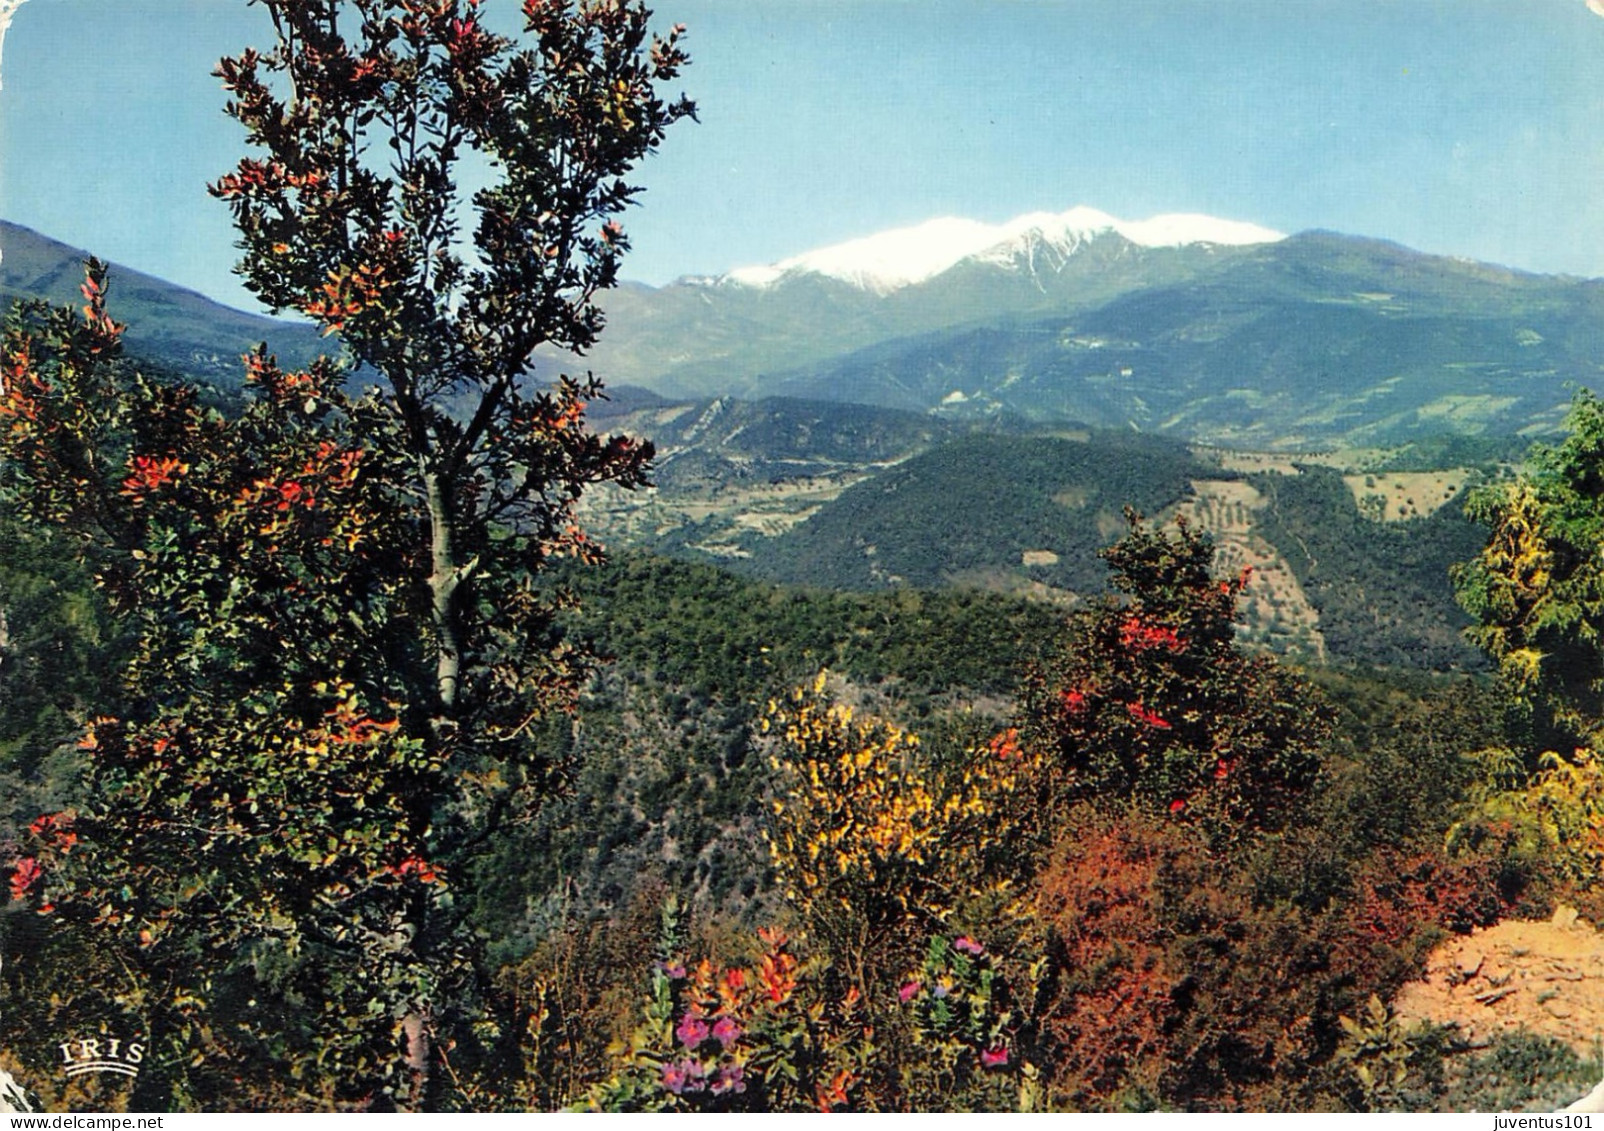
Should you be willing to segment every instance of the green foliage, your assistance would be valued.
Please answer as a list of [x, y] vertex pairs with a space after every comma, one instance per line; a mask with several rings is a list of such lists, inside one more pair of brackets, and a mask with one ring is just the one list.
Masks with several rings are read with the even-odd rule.
[[1436, 1030], [1406, 1026], [1397, 1020], [1377, 996], [1371, 995], [1359, 1019], [1343, 1015], [1340, 1020], [1345, 1036], [1335, 1059], [1351, 1070], [1358, 1091], [1356, 1109], [1371, 1112], [1423, 1110], [1441, 1087], [1442, 1061], [1442, 1039]]
[[1479, 779], [1469, 796], [1475, 807], [1470, 817], [1452, 829], [1454, 841], [1475, 841], [1486, 835], [1487, 826], [1508, 827], [1535, 870], [1590, 891], [1604, 870], [1604, 759], [1591, 748], [1578, 748], [1568, 759], [1548, 750], [1539, 756], [1535, 770], [1530, 772], [1521, 752], [1500, 746], [1478, 751]]
[[522, 957], [565, 914], [584, 918], [626, 906], [641, 887], [664, 883], [700, 915], [727, 912], [753, 924], [769, 921], [776, 901], [760, 834], [772, 771], [751, 737], [764, 705], [827, 666], [883, 711], [922, 731], [922, 750], [933, 764], [983, 745], [999, 727], [1002, 699], [1016, 687], [1025, 656], [1059, 629], [1064, 614], [1055, 607], [970, 591], [841, 594], [774, 587], [713, 567], [626, 553], [596, 568], [563, 568], [554, 575], [580, 602], [567, 618], [574, 640], [614, 660], [586, 690], [578, 723], [554, 718], [539, 728], [541, 746], [573, 769], [561, 796], [549, 800], [533, 818], [507, 827], [475, 870], [476, 920], [492, 939], [497, 958]]
[[1595, 550], [1604, 538], [1604, 406], [1590, 391], [1578, 391], [1566, 423], [1570, 433], [1559, 446], [1534, 450], [1529, 471], [1511, 482], [1489, 486], [1472, 497], [1467, 513], [1492, 532], [1480, 554], [1454, 571], [1459, 600], [1478, 623], [1468, 634], [1496, 662], [1501, 680], [1526, 718], [1526, 741], [1536, 749], [1561, 751], [1598, 742], [1604, 729], [1604, 681], [1598, 676], [1604, 657], [1604, 573]]
[[1470, 820], [1509, 821], [1544, 848], [1561, 876], [1585, 889], [1593, 885], [1604, 868], [1604, 702], [1604, 571], [1597, 550], [1604, 541], [1604, 404], [1588, 390], [1578, 390], [1566, 422], [1569, 433], [1558, 446], [1533, 450], [1529, 468], [1513, 481], [1487, 487], [1473, 496], [1467, 511], [1491, 532], [1478, 556], [1456, 568], [1454, 578], [1459, 600], [1478, 622], [1467, 634], [1493, 659], [1510, 707], [1508, 740], [1484, 751], [1479, 813]]
[[1331, 850], [1346, 859], [1357, 859], [1378, 845], [1440, 844], [1477, 778], [1476, 765], [1466, 754], [1499, 741], [1502, 733], [1502, 701], [1490, 678], [1328, 667], [1306, 673], [1335, 711], [1333, 735], [1326, 751], [1327, 781], [1312, 803], [1314, 819]]
[[900, 1088], [919, 1107], [938, 1097], [946, 1110], [1036, 1110], [1041, 1104], [1035, 1010], [1048, 963], [1040, 958], [1021, 973], [1025, 997], [1015, 997], [1001, 961], [972, 936], [931, 936], [924, 960], [898, 990], [898, 999], [913, 1015], [913, 1047], [919, 1051], [901, 1066]]
[[761, 702], [825, 668], [867, 683], [895, 679], [901, 694], [915, 702], [960, 689], [1006, 695], [1017, 683], [1025, 656], [1058, 628], [1063, 614], [1051, 606], [972, 590], [859, 594], [782, 587], [746, 579], [728, 570], [638, 553], [625, 553], [596, 570], [565, 570], [557, 576], [573, 589], [581, 608], [569, 621], [576, 635], [638, 677], [674, 685], [698, 697]]
[[1585, 1094], [1599, 1081], [1599, 1065], [1595, 1056], [1590, 1063], [1561, 1041], [1520, 1030], [1499, 1035], [1488, 1049], [1475, 1055], [1453, 1057], [1445, 1068], [1445, 1088], [1436, 1109], [1447, 1112], [1508, 1112], [1553, 1113]]
[[638, 894], [666, 887], [700, 915], [725, 913], [763, 922], [774, 899], [760, 832], [769, 768], [750, 743], [753, 709], [704, 701], [677, 689], [635, 685], [609, 670], [582, 702], [579, 723], [554, 719], [540, 732], [548, 750], [562, 753], [571, 771], [561, 792], [527, 820], [506, 826], [475, 865], [473, 921], [489, 937], [495, 961], [519, 960], [567, 921], [604, 920], [630, 905]]
[[613, 1072], [615, 1055], [641, 1021], [640, 999], [646, 956], [670, 957], [683, 945], [685, 918], [677, 897], [656, 884], [645, 888], [609, 918], [567, 919], [527, 958], [503, 970], [501, 979], [516, 1002], [513, 1014], [524, 1022], [522, 1078], [503, 1077], [497, 1090], [526, 1110], [553, 1111], [579, 1104]]
[[1563, 1042], [1519, 1029], [1499, 1034], [1484, 1051], [1466, 1050], [1450, 1030], [1424, 1025], [1405, 1026], [1379, 999], [1373, 996], [1356, 1018], [1342, 1017], [1343, 1035], [1336, 1061], [1349, 1070], [1353, 1105], [1357, 1110], [1404, 1112], [1554, 1112], [1588, 1091], [1598, 1078], [1597, 1070]]
[[1378, 472], [1411, 471], [1432, 471], [1453, 467], [1473, 467], [1488, 473], [1496, 472], [1501, 465], [1522, 462], [1529, 447], [1529, 441], [1515, 434], [1476, 434], [1442, 433], [1413, 438], [1405, 445], [1385, 455], [1379, 462], [1367, 466], [1367, 470]]
[[15, 837], [39, 813], [72, 807], [79, 799], [76, 788], [83, 761], [71, 748], [81, 733], [80, 722], [92, 704], [107, 694], [103, 673], [115, 669], [121, 657], [121, 632], [65, 538], [26, 526], [0, 509], [0, 797], [0, 837]]

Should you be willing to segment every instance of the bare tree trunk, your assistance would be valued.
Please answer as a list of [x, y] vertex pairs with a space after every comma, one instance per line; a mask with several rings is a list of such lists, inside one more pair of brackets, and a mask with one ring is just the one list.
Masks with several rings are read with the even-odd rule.
[[459, 590], [476, 563], [459, 563], [456, 558], [455, 536], [456, 524], [452, 509], [451, 486], [437, 471], [427, 470], [423, 476], [431, 527], [431, 573], [427, 580], [431, 591], [433, 624], [437, 635], [437, 658], [436, 673], [438, 704], [442, 715], [447, 719], [453, 715], [458, 698], [462, 653]]
[[404, 1063], [411, 1075], [411, 1092], [408, 1105], [414, 1111], [426, 1110], [428, 1103], [434, 1047], [426, 1015], [417, 1011], [407, 1014], [402, 1023], [402, 1032], [404, 1040]]
[[[455, 728], [462, 659], [461, 587], [478, 563], [474, 560], [463, 564], [457, 561], [456, 525], [451, 482], [436, 469], [426, 469], [422, 475], [429, 514], [431, 573], [427, 580], [431, 597], [431, 616], [436, 635], [436, 715], [433, 725], [437, 738], [450, 735]], [[411, 1077], [408, 1107], [417, 1112], [430, 1108], [437, 1052], [427, 1007], [413, 1009], [402, 1019], [403, 1062]], [[422, 910], [415, 911], [421, 920]]]

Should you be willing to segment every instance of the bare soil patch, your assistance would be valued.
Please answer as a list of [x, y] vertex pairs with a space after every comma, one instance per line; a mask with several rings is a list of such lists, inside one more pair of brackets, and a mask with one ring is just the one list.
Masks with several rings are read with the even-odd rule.
[[1446, 941], [1430, 955], [1425, 979], [1405, 986], [1394, 1002], [1395, 1013], [1401, 1018], [1456, 1026], [1461, 1036], [1474, 1045], [1487, 1044], [1503, 1033], [1521, 1029], [1565, 1042], [1584, 1058], [1595, 1057], [1604, 1028], [1604, 935], [1570, 909], [1562, 906], [1548, 922], [1510, 920]]

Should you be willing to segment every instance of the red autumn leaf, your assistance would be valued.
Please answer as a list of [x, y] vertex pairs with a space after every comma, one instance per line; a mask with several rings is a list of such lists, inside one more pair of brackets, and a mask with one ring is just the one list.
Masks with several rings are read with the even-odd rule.
[[31, 857], [25, 857], [17, 862], [10, 881], [11, 900], [21, 900], [29, 894], [42, 878], [43, 870], [37, 860]]

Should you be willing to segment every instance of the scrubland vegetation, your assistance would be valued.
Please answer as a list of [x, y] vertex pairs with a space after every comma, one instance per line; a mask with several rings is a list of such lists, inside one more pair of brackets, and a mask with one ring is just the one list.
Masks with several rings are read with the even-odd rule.
[[[1193, 454], [1140, 437], [1010, 441], [967, 435], [841, 493], [832, 512], [775, 537], [753, 577], [628, 551], [607, 560], [575, 518], [584, 491], [647, 481], [651, 444], [590, 430], [596, 379], [521, 380], [537, 346], [583, 354], [602, 329], [594, 297], [616, 281], [632, 170], [693, 107], [658, 94], [687, 59], [633, 2], [525, 3], [526, 48], [485, 28], [474, 2], [268, 0], [279, 42], [220, 65], [233, 113], [258, 151], [212, 188], [233, 210], [253, 292], [339, 336], [344, 357], [292, 368], [253, 351], [239, 396], [203, 389], [128, 355], [104, 265], [88, 262], [81, 310], [23, 303], [8, 322], [0, 380], [0, 853], [5, 879], [0, 1062], [50, 1107], [171, 1109], [828, 1111], [1225, 1109], [1378, 1110], [1540, 1105], [1598, 1073], [1572, 1049], [1520, 1034], [1471, 1051], [1449, 1029], [1405, 1027], [1387, 1005], [1445, 936], [1568, 905], [1604, 918], [1604, 687], [1601, 682], [1604, 405], [1579, 394], [1563, 442], [1457, 505], [1372, 520], [1336, 471], [1248, 478], [1269, 517], [1266, 538], [1319, 614], [1326, 664], [1302, 666], [1237, 637], [1256, 580], [1185, 516], [1154, 522], [1205, 468]], [[1063, 589], [1052, 603], [938, 585], [956, 539], [977, 571], [1039, 568]], [[57, 1075], [59, 1041], [101, 1034], [146, 1050], [136, 1078]], [[475, 149], [502, 179], [465, 194], [452, 170]], [[1473, 646], [1449, 610], [1448, 564]], [[867, 593], [781, 586], [802, 577]], [[369, 147], [397, 154], [387, 177]]]
[[[543, 803], [461, 871], [397, 879], [451, 892], [485, 955], [485, 982], [449, 1039], [452, 1079], [438, 1106], [747, 1109], [1451, 1108], [1477, 1103], [1475, 1057], [1514, 1057], [1531, 1083], [1499, 1101], [1514, 1105], [1584, 1081], [1589, 1070], [1563, 1046], [1522, 1038], [1486, 1054], [1456, 1051], [1451, 1032], [1405, 1031], [1383, 1005], [1443, 936], [1570, 901], [1597, 916], [1598, 813], [1587, 746], [1544, 755], [1597, 721], [1566, 688], [1366, 668], [1295, 669], [1239, 647], [1231, 622], [1252, 575], [1216, 576], [1211, 543], [1188, 526], [1162, 528], [1135, 521], [1105, 555], [1118, 595], [1076, 611], [963, 591], [851, 595], [779, 589], [707, 567], [633, 555], [561, 575], [581, 598], [565, 629], [613, 658], [573, 715], [540, 722], [541, 742], [559, 775]], [[131, 983], [104, 924], [45, 907], [30, 861], [69, 865], [96, 828], [97, 768], [74, 718], [110, 709], [98, 671], [126, 663], [130, 645], [56, 534], [13, 521], [5, 561], [10, 635], [4, 679], [14, 861], [6, 937], [30, 955], [8, 960], [7, 1052], [19, 1070], [48, 1056], [48, 1035], [69, 1026], [153, 1021], [160, 985]], [[349, 1023], [328, 1015], [330, 989], [287, 952], [271, 962], [259, 947], [208, 966], [205, 993], [182, 1004], [192, 1022], [142, 1075], [136, 1103], [186, 1106], [385, 1106], [346, 1090], [346, 1070], [323, 1066]], [[1576, 438], [1535, 477], [1479, 503], [1505, 537], [1462, 571], [1462, 584], [1499, 594], [1512, 531], [1502, 509], [1563, 488]], [[136, 957], [182, 942], [146, 934], [162, 913], [142, 887]], [[355, 1044], [378, 1066], [396, 1021], [382, 1021]], [[1504, 641], [1525, 630], [1508, 606], [1485, 630]], [[1577, 436], [1597, 430], [1597, 412], [1582, 401]], [[79, 1086], [58, 1103], [115, 1099]]]

